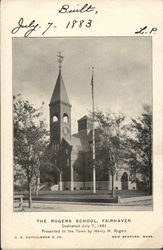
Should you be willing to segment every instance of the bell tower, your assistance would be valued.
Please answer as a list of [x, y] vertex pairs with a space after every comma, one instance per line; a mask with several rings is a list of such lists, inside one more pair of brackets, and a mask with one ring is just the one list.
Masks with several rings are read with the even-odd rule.
[[67, 93], [62, 76], [61, 70], [63, 58], [63, 57], [60, 52], [58, 56], [59, 71], [58, 76], [52, 96], [50, 102], [49, 106], [50, 110], [50, 143], [59, 149], [61, 144], [63, 140], [70, 144], [71, 138], [71, 106]]

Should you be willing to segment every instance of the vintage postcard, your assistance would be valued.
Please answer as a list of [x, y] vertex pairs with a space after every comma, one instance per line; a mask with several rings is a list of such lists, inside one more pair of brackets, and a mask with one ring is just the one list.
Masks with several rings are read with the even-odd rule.
[[112, 0], [87, 2], [81, 1], [31, 1], [8, 0], [1, 3], [2, 16], [1, 71], [2, 101], [1, 160], [2, 206], [2, 249], [158, 249], [163, 248], [163, 146], [162, 119], [163, 43], [163, 1], [142, 1]]

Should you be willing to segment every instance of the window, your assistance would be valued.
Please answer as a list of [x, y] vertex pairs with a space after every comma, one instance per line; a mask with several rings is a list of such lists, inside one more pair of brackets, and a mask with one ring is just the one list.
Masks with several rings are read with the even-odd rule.
[[118, 181], [118, 174], [116, 174], [116, 181]]
[[57, 115], [54, 115], [53, 118], [53, 122], [57, 122], [58, 120], [58, 119]]
[[65, 113], [64, 112], [63, 118], [63, 122], [68, 123], [68, 115]]
[[124, 172], [121, 178], [122, 183], [123, 182], [127, 182], [128, 180], [128, 176], [127, 172]]
[[67, 165], [69, 168], [69, 159], [67, 159]]
[[66, 154], [68, 154], [68, 149], [66, 149]]

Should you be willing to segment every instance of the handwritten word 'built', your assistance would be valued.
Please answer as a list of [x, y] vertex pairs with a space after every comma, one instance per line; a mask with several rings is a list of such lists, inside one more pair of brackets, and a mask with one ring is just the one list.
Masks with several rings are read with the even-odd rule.
[[83, 13], [88, 12], [86, 13], [91, 12], [95, 12], [95, 14], [99, 13], [96, 11], [96, 7], [92, 7], [94, 6], [88, 4], [84, 4], [82, 7], [78, 7], [79, 5], [78, 3], [76, 8], [71, 8], [70, 5], [66, 4], [64, 4], [58, 11], [58, 13], [66, 14], [69, 13]]

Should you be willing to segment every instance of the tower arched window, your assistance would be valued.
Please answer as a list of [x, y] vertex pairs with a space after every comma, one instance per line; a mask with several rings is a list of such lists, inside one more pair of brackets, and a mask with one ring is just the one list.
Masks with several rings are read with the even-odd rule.
[[65, 113], [63, 115], [63, 122], [68, 123], [69, 121], [68, 115]]
[[57, 122], [58, 120], [58, 119], [57, 115], [54, 115], [53, 118], [53, 122]]

